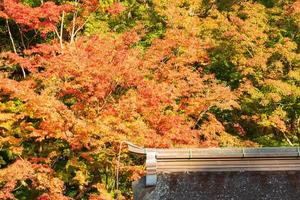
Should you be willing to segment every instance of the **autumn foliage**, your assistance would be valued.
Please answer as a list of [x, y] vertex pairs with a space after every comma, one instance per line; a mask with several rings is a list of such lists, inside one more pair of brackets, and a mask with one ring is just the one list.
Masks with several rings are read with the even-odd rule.
[[17, 0], [3, 0], [2, 9], [0, 12], [0, 16], [5, 19], [9, 19], [13, 20], [21, 27], [22, 31], [37, 30], [44, 34], [55, 30], [57, 25], [61, 18], [61, 14], [64, 12], [68, 12], [72, 10], [72, 6], [67, 4], [63, 5], [57, 5], [53, 2], [49, 1], [45, 3], [38, 7], [33, 8], [27, 5], [23, 4]]
[[131, 199], [131, 182], [144, 174], [143, 158], [126, 152], [126, 140], [141, 146], [167, 148], [178, 147], [289, 146], [298, 145], [300, 137], [300, 68], [299, 1], [204, 1], [184, 0], [166, 1], [154, 0], [150, 3], [146, 1], [95, 1], [91, 0], [77, 1], [31, 1], [3, 0], [0, 4], [0, 39], [1, 49], [0, 64], [0, 199]]

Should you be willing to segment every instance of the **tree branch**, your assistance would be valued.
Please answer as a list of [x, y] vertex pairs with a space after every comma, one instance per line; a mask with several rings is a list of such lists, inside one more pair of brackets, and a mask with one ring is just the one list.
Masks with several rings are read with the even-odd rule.
[[193, 127], [193, 129], [195, 129], [197, 125], [203, 116], [212, 106], [209, 106], [209, 107], [200, 113]]
[[[10, 27], [9, 24], [8, 19], [6, 19], [6, 23], [10, 39], [13, 47], [14, 53], [18, 54], [17, 53], [17, 52], [13, 37], [11, 33]], [[22, 71], [23, 77], [26, 78], [26, 74], [24, 68], [21, 66], [20, 66]]]
[[60, 32], [60, 37], [59, 35], [61, 49], [63, 49], [63, 33], [64, 19], [65, 14], [63, 10], [62, 15], [61, 23]]

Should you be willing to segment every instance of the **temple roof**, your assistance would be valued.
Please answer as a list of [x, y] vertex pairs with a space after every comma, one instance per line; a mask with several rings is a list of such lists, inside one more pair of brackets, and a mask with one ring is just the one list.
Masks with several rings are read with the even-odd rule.
[[146, 180], [146, 185], [149, 186], [156, 185], [157, 181], [157, 175], [165, 173], [196, 172], [224, 172], [228, 171], [232, 172], [255, 171], [300, 171], [300, 147], [272, 147], [250, 148], [172, 148], [168, 149], [156, 148], [144, 148], [128, 143], [129, 151], [139, 154], [146, 154], [146, 169], [147, 173]]

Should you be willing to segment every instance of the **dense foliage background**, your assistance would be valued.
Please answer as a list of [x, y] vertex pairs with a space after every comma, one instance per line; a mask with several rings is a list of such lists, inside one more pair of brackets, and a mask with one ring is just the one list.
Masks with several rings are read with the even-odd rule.
[[144, 158], [129, 154], [126, 149], [126, 140], [147, 147], [177, 147], [190, 146], [194, 147], [239, 146], [295, 146], [300, 142], [300, 0], [286, 0], [73, 0], [2, 0], [0, 6], [0, 199], [131, 199], [131, 181], [138, 179], [144, 172]]

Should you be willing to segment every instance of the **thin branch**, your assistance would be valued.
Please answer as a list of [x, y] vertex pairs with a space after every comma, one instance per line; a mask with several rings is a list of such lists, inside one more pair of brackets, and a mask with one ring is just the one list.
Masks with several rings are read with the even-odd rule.
[[[75, 10], [77, 11], [73, 13], [72, 28], [71, 34], [71, 38], [70, 43], [72, 44], [74, 42], [75, 34], [76, 21], [78, 13], [78, 9]], [[75, 0], [75, 3], [77, 7], [78, 2], [79, 1]]]
[[292, 142], [290, 140], [286, 135], [284, 132], [283, 135], [290, 146], [294, 146]]
[[74, 36], [75, 37], [79, 31], [83, 28], [88, 21], [89, 17], [88, 17], [86, 21], [75, 31]]
[[26, 37], [27, 41], [27, 47], [30, 46], [31, 42], [36, 38], [38, 34], [36, 30], [34, 30], [35, 33], [33, 37], [32, 36], [30, 40], [24, 35]]
[[76, 21], [78, 10], [73, 14], [72, 30], [71, 34], [71, 38], [70, 43], [72, 44], [74, 41], [75, 35], [75, 31]]
[[17, 53], [17, 52], [13, 37], [12, 36], [9, 24], [8, 19], [6, 19], [6, 23], [8, 30], [9, 36], [13, 47], [14, 53], [18, 54]]
[[20, 28], [18, 25], [18, 27], [19, 31], [22, 45], [25, 50], [26, 48], [26, 46], [24, 40], [23, 33]]
[[55, 32], [58, 38], [60, 39], [60, 35], [57, 29], [54, 29]]
[[19, 158], [23, 161], [25, 160], [20, 156], [22, 155], [18, 155]]
[[121, 141], [119, 147], [118, 157], [116, 171], [116, 190], [120, 189], [119, 188], [119, 174], [120, 162], [121, 154], [122, 146], [124, 142], [125, 141]]
[[212, 106], [209, 106], [209, 107], [200, 113], [193, 127], [193, 129], [195, 129], [197, 125], [203, 116]]
[[108, 100], [111, 96], [112, 92], [112, 89], [104, 99], [104, 101], [100, 108], [98, 109], [98, 113], [102, 111], [108, 102]]
[[251, 51], [250, 51], [248, 47], [246, 47], [247, 52], [250, 54], [251, 58], [255, 57], [254, 56]]
[[19, 186], [12, 190], [13, 192], [18, 190], [19, 189], [23, 186], [25, 185], [23, 185], [25, 182], [26, 185], [24, 186], [27, 186], [26, 182], [22, 181], [21, 180], [22, 184], [19, 185]]
[[60, 31], [60, 35], [59, 40], [60, 38], [60, 44], [62, 50], [63, 48], [63, 33], [64, 19], [65, 14], [63, 10], [62, 15], [62, 17]]
[[[77, 29], [76, 30], [74, 34], [74, 38], [76, 36], [78, 32], [82, 29], [89, 20], [92, 15], [89, 15], [83, 24]], [[94, 12], [100, 8], [100, 5], [98, 6], [97, 7], [93, 12]]]
[[[8, 19], [6, 19], [6, 23], [10, 39], [13, 47], [14, 53], [18, 54], [17, 53], [17, 52], [13, 37], [11, 33], [10, 27], [9, 24]], [[26, 74], [24, 68], [21, 66], [20, 66], [22, 71], [23, 77], [26, 78]]]

